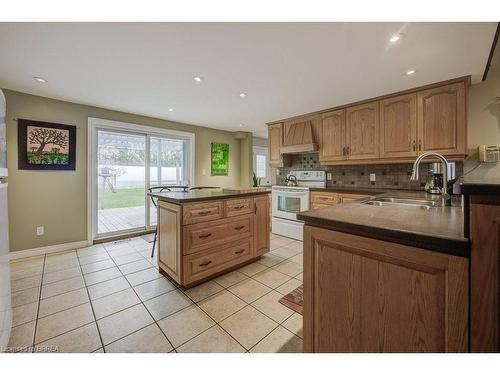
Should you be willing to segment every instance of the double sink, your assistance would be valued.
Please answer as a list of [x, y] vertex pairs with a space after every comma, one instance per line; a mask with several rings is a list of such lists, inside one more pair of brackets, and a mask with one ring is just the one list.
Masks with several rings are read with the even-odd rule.
[[380, 197], [376, 198], [373, 198], [360, 203], [369, 205], [378, 206], [394, 206], [414, 207], [429, 210], [436, 207], [442, 206], [442, 202], [437, 200], [432, 200], [409, 198], [387, 197]]

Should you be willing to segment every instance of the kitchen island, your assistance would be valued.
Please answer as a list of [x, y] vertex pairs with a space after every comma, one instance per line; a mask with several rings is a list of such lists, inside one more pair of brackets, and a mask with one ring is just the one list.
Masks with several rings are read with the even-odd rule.
[[153, 193], [149, 195], [158, 200], [157, 214], [158, 220], [157, 228], [158, 234], [157, 259], [159, 268], [179, 285], [188, 288], [254, 260], [269, 250], [270, 242], [269, 192], [265, 189], [233, 189], [229, 191], [211, 190], [195, 190], [187, 192], [169, 192]]
[[[372, 205], [360, 200], [300, 213], [298, 218], [305, 221], [304, 232], [304, 351], [309, 352], [465, 352], [469, 350], [469, 277], [469, 241], [464, 235], [463, 207], [436, 206], [426, 210], [416, 206]], [[434, 199], [423, 192], [408, 192], [400, 191], [381, 194], [376, 198]]]

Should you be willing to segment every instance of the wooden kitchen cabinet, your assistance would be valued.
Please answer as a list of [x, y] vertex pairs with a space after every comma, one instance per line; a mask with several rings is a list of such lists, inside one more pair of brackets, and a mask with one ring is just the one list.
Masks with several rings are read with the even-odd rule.
[[375, 159], [379, 158], [379, 102], [373, 102], [346, 108], [346, 153], [349, 160], [360, 160]]
[[[467, 150], [467, 87], [469, 83], [468, 76], [448, 81], [389, 95], [359, 104], [345, 105], [302, 117], [311, 121], [314, 135], [318, 142], [319, 160], [322, 165], [352, 165], [367, 164], [412, 163], [419, 154], [428, 151], [433, 151], [443, 154], [450, 160], [464, 160]], [[269, 124], [269, 144], [277, 144], [276, 140], [284, 138], [283, 128], [299, 121], [295, 118], [281, 122]], [[279, 156], [279, 147], [273, 145], [275, 154], [271, 156], [270, 166], [283, 166], [283, 155]]]
[[157, 253], [159, 266], [167, 272], [172, 279], [181, 284], [182, 252], [182, 214], [181, 206], [162, 201], [158, 201], [158, 233], [163, 234], [157, 238], [157, 244], [158, 248]]
[[500, 352], [500, 198], [493, 196], [472, 196], [470, 204], [470, 228], [471, 252], [471, 352]]
[[270, 167], [283, 167], [283, 160], [282, 156], [280, 152], [280, 148], [283, 143], [283, 123], [273, 124], [268, 126], [268, 141], [269, 163]]
[[369, 196], [361, 194], [345, 193], [341, 193], [324, 191], [312, 191], [310, 194], [310, 203], [311, 209], [321, 208], [330, 206], [345, 202], [363, 199], [368, 199]]
[[345, 160], [347, 157], [346, 152], [346, 139], [345, 135], [346, 131], [345, 124], [345, 109], [322, 114], [322, 118], [320, 136], [319, 161], [323, 163], [330, 162], [335, 162]]
[[270, 249], [270, 220], [271, 218], [269, 213], [270, 209], [270, 201], [268, 195], [263, 197], [258, 197], [254, 198], [255, 211], [254, 220], [254, 230], [256, 234], [254, 240], [255, 256], [259, 256], [263, 254]]
[[467, 130], [466, 109], [466, 87], [465, 82], [460, 82], [418, 92], [418, 142], [417, 147], [419, 152], [432, 151], [445, 155], [466, 155], [466, 134]]
[[413, 93], [407, 95], [403, 95], [380, 101], [380, 137], [381, 143], [380, 158], [387, 158], [417, 157], [417, 94]]
[[466, 352], [468, 348], [468, 259], [437, 252], [305, 225], [304, 230], [304, 352]]

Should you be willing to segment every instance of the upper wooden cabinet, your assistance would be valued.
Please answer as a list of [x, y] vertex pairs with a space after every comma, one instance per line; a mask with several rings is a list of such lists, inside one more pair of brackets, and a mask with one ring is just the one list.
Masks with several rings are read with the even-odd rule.
[[[321, 164], [332, 165], [374, 163], [411, 163], [420, 154], [427, 151], [434, 151], [442, 154], [453, 160], [464, 160], [467, 150], [467, 123], [466, 114], [468, 77], [406, 91], [400, 94], [391, 94], [375, 100], [356, 105], [338, 107], [335, 109], [301, 117], [301, 121], [311, 120], [314, 135], [319, 147], [319, 160]], [[270, 166], [283, 166], [283, 157], [279, 155], [278, 139], [282, 142], [291, 123], [300, 121], [296, 118], [279, 123], [269, 124]]]
[[380, 101], [380, 137], [381, 143], [380, 158], [390, 158], [413, 157], [417, 156], [417, 94], [413, 94], [403, 95]]
[[345, 148], [345, 109], [335, 111], [322, 114], [322, 120], [320, 128], [320, 137], [319, 158], [320, 162], [332, 162], [344, 160], [346, 159]]
[[418, 93], [418, 151], [434, 151], [446, 155], [466, 155], [466, 89], [464, 81], [457, 83], [422, 91]]
[[272, 167], [276, 167], [283, 166], [283, 160], [280, 152], [280, 148], [283, 142], [283, 123], [273, 124], [268, 126], [268, 138], [269, 160], [269, 165]]
[[373, 102], [357, 106], [346, 108], [346, 154], [349, 160], [362, 160], [379, 158], [379, 102]]

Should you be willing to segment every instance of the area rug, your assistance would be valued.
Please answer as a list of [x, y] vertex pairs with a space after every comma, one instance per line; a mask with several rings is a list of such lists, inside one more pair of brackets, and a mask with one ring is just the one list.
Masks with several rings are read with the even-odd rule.
[[303, 305], [303, 285], [302, 285], [297, 288], [291, 292], [280, 299], [279, 302], [284, 305], [302, 315]]

